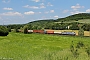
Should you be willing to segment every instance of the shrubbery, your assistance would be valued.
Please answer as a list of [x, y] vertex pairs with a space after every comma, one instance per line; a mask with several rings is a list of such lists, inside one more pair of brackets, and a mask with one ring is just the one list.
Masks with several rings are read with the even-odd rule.
[[11, 32], [11, 28], [8, 28], [8, 31]]
[[72, 43], [70, 47], [70, 50], [74, 57], [76, 58], [80, 57], [78, 56], [81, 55], [82, 52], [86, 53], [89, 58], [90, 56], [90, 47], [86, 45], [81, 41], [79, 41], [76, 45], [75, 47], [75, 43], [74, 45], [72, 40]]
[[84, 36], [84, 30], [80, 28], [78, 32], [79, 37], [80, 36]]
[[28, 26], [26, 24], [23, 28], [23, 33], [26, 34], [29, 32], [26, 30], [28, 30]]
[[4, 26], [0, 26], [0, 36], [7, 36], [9, 33], [8, 28], [7, 28]]
[[13, 31], [14, 32], [16, 33], [19, 32], [18, 28], [14, 28]]

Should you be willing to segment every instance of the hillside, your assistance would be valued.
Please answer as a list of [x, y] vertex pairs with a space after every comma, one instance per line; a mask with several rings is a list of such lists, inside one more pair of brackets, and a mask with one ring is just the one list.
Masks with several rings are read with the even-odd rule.
[[[78, 28], [79, 30], [78, 23], [81, 24], [87, 24], [85, 23], [89, 24], [90, 22], [90, 13], [81, 13], [79, 14], [71, 15], [64, 18], [59, 18], [55, 20], [51, 19], [49, 20], [41, 20], [30, 22], [27, 24], [33, 28], [30, 29], [58, 29], [59, 31], [59, 29], [63, 30], [66, 29], [67, 26], [72, 26], [71, 29], [73, 29], [75, 28], [76, 31]], [[74, 28], [73, 28], [73, 27], [74, 27]]]
[[[82, 24], [83, 29], [87, 31], [90, 30], [89, 25], [90, 27], [90, 13], [81, 13], [79, 14], [71, 15], [64, 18], [59, 18], [55, 20], [54, 19], [40, 20], [30, 22], [26, 24], [17, 26], [18, 25], [8, 25], [9, 27], [13, 29], [16, 28], [20, 28], [24, 26], [24, 25], [28, 25], [29, 26], [28, 29], [43, 29], [41, 30], [45, 29], [49, 29], [60, 30], [65, 30], [66, 29], [67, 31], [67, 26], [70, 26], [70, 29], [73, 30], [78, 30], [79, 28], [79, 26], [77, 25]], [[15, 28], [12, 28], [13, 27]]]
[[[82, 23], [83, 22], [84, 23], [85, 22], [85, 23], [89, 23], [90, 21], [89, 20], [90, 20], [90, 13], [80, 13], [80, 14], [71, 15], [64, 18], [58, 18], [59, 19], [53, 20], [53, 19], [50, 19], [50, 20], [38, 20], [38, 21], [29, 22], [30, 24], [34, 24], [35, 23], [36, 24], [37, 23], [43, 24], [43, 23], [50, 23], [50, 22], [62, 22], [63, 21], [63, 22], [75, 22], [75, 21], [79, 21], [79, 23]], [[79, 20], [81, 20], [80, 22]], [[83, 21], [84, 21], [84, 22]]]
[[49, 24], [50, 26], [53, 22], [53, 25], [55, 21], [56, 23], [56, 20], [50, 19], [48, 20], [40, 20], [27, 23], [29, 26], [32, 26], [32, 29], [41, 29], [45, 28], [50, 27]]
[[56, 20], [59, 21], [68, 21], [66, 22], [70, 21], [73, 21], [84, 20], [82, 19], [86, 20], [84, 19], [90, 19], [90, 13], [82, 13], [73, 15], [63, 18], [60, 18]]

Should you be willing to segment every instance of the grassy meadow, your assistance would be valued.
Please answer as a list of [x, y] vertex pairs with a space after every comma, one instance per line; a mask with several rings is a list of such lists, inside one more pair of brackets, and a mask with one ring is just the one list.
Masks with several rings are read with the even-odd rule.
[[78, 21], [80, 23], [89, 23], [90, 25], [90, 19], [83, 19]]
[[75, 58], [71, 52], [70, 50], [70, 46], [72, 43], [73, 40], [74, 46], [80, 41], [82, 41], [86, 46], [90, 46], [90, 37], [85, 37], [69, 36], [60, 36], [56, 35], [40, 34], [31, 34], [15, 33], [10, 33], [9, 35], [5, 37], [1, 36], [0, 37], [0, 60], [6, 60], [4, 59], [9, 60], [88, 60], [90, 59], [87, 54], [83, 48], [79, 50], [80, 53], [78, 58]]

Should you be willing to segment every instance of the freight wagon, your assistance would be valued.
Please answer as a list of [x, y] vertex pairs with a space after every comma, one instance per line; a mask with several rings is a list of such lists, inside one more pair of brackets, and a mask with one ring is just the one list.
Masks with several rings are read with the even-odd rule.
[[33, 30], [33, 33], [44, 33], [44, 30]]
[[71, 35], [75, 36], [77, 34], [74, 32], [63, 32], [59, 34], [62, 35]]
[[37, 33], [48, 34], [52, 34], [65, 35], [71, 35], [75, 36], [77, 34], [74, 32], [56, 32], [53, 30], [28, 30], [29, 34], [30, 32], [33, 33]]

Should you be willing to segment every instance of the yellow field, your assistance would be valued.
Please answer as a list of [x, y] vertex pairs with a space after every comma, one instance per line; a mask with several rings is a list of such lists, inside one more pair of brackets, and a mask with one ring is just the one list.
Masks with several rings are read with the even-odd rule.
[[90, 36], [90, 31], [84, 31], [84, 36]]

